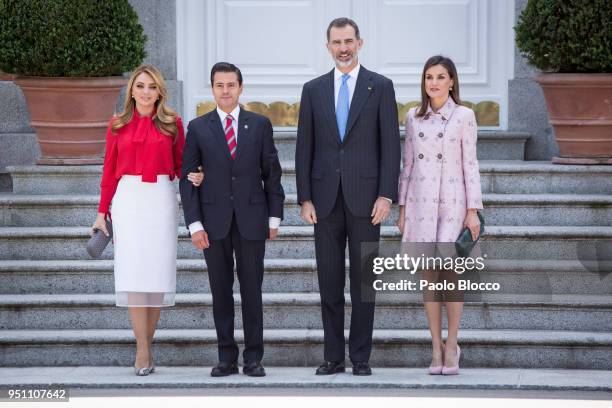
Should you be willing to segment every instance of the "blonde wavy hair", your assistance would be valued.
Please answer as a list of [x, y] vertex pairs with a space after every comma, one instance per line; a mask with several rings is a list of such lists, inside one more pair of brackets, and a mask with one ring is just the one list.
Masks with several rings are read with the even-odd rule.
[[135, 101], [132, 97], [132, 91], [135, 80], [141, 73], [145, 73], [151, 77], [155, 83], [159, 92], [159, 98], [155, 103], [155, 107], [156, 111], [152, 119], [156, 127], [161, 133], [171, 137], [176, 137], [178, 130], [176, 121], [177, 117], [177, 113], [166, 105], [167, 97], [167, 88], [163, 77], [160, 71], [153, 65], [144, 64], [136, 68], [131, 75], [127, 85], [123, 111], [117, 114], [113, 121], [112, 128], [113, 134], [131, 121], [133, 117], [135, 109]]

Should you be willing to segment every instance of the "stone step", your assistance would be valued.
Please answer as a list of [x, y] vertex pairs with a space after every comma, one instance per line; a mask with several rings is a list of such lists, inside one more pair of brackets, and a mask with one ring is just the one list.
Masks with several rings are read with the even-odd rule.
[[[612, 296], [562, 295], [551, 296], [551, 301], [543, 301], [534, 296], [483, 296], [484, 301], [464, 303], [461, 329], [572, 330], [599, 332], [612, 332]], [[114, 295], [81, 294], [59, 295], [0, 295], [0, 330], [50, 330], [129, 329], [131, 325], [126, 309], [116, 307]], [[320, 299], [317, 293], [265, 293], [263, 297], [264, 329], [322, 329]], [[185, 329], [214, 328], [212, 312], [212, 296], [208, 294], [178, 294], [176, 298], [176, 307], [165, 308], [158, 327], [162, 329]], [[374, 324], [375, 329], [428, 329], [421, 296], [415, 294], [393, 299], [378, 299]], [[240, 310], [240, 297], [235, 295], [236, 328], [243, 328]], [[347, 293], [345, 327], [349, 329], [350, 315], [350, 297]]]
[[[612, 370], [612, 332], [602, 332], [547, 330], [477, 330], [465, 329], [460, 331], [460, 344], [462, 348], [461, 367], [594, 369]], [[63, 366], [130, 366], [134, 360], [135, 343], [132, 330], [126, 329], [110, 329], [106, 330], [0, 330], [0, 367]], [[157, 331], [153, 347], [157, 365], [162, 366], [212, 366], [218, 361], [215, 330], [166, 329]], [[263, 361], [267, 366], [285, 366], [314, 367], [323, 360], [323, 331], [313, 329], [270, 329], [264, 331], [265, 353]], [[431, 338], [428, 330], [375, 330], [373, 336], [373, 351], [370, 361], [373, 367], [425, 367], [430, 364], [431, 350]], [[236, 330], [236, 338], [242, 350], [243, 336], [241, 330]]]
[[[478, 138], [477, 152], [479, 160], [524, 160], [525, 148], [525, 144], [530, 137], [529, 133], [520, 132], [498, 131], [478, 131]], [[274, 138], [275, 144], [278, 151], [280, 160], [294, 161], [295, 157], [295, 149], [297, 137], [297, 133], [295, 129], [288, 129], [275, 128]], [[401, 135], [402, 153], [405, 134], [402, 128]]]
[[[0, 262], [0, 295], [9, 294], [106, 294], [114, 293], [113, 260], [9, 260]], [[539, 294], [543, 296], [558, 294], [595, 295], [612, 295], [612, 273], [596, 273], [588, 270], [579, 261], [529, 260], [515, 259], [513, 260], [487, 260], [485, 271], [480, 273], [481, 281], [499, 282], [502, 288], [500, 292], [508, 294]], [[316, 271], [316, 263], [314, 259], [266, 259], [263, 286], [263, 293], [318, 293], [319, 289]], [[210, 289], [206, 265], [204, 259], [177, 259], [177, 293], [210, 293]], [[239, 294], [239, 284], [235, 277], [234, 292]], [[349, 288], [348, 277], [344, 287]]]
[[[575, 260], [579, 249], [584, 245], [591, 246], [600, 241], [606, 243], [612, 241], [612, 227], [579, 226], [487, 226], [481, 244], [482, 252], [490, 259], [542, 259]], [[85, 249], [89, 234], [89, 227], [0, 227], [0, 259], [58, 260], [63, 259], [89, 259]], [[277, 239], [266, 242], [266, 258], [315, 258], [313, 228], [309, 226], [281, 226]], [[192, 246], [185, 227], [179, 227], [178, 258], [200, 259], [203, 255]], [[395, 227], [383, 226], [381, 230], [381, 243], [399, 243], [400, 238], [399, 230]], [[102, 255], [103, 259], [112, 259], [112, 245], [109, 245]]]
[[[481, 160], [480, 166], [482, 190], [486, 193], [515, 194], [538, 194], [543, 193], [566, 194], [612, 194], [612, 166], [594, 165], [556, 165], [549, 162], [512, 160]], [[101, 175], [101, 166], [8, 166], [7, 170], [11, 172], [14, 194], [98, 194]], [[282, 183], [286, 193], [296, 193], [294, 160], [281, 162], [283, 173]]]
[[[543, 194], [483, 194], [484, 212], [487, 225], [569, 225], [612, 226], [612, 195]], [[99, 195], [30, 195], [0, 194], [0, 226], [22, 226], [26, 227], [47, 226], [86, 226], [91, 224], [95, 218], [99, 201]], [[306, 225], [300, 218], [296, 194], [287, 194], [286, 198], [283, 225]], [[385, 220], [383, 225], [395, 226], [398, 215], [398, 207], [393, 205], [391, 216]], [[179, 208], [179, 224], [184, 226], [183, 210]], [[180, 204], [180, 198], [177, 194], [177, 199]]]
[[[266, 367], [266, 377], [256, 378], [240, 375], [217, 378], [210, 377], [210, 366], [156, 366], [156, 375], [136, 378], [129, 367], [95, 366], [67, 367], [0, 367], [0, 388], [24, 388], [28, 389], [47, 388], [51, 384], [72, 390], [70, 397], [83, 396], [90, 390], [98, 397], [109, 396], [118, 397], [117, 389], [146, 390], [147, 398], [138, 393], [140, 402], [152, 401], [156, 392], [161, 392], [165, 395], [192, 395], [188, 389], [197, 389], [207, 393], [226, 392], [230, 389], [233, 396], [251, 395], [255, 392], [263, 392], [267, 395], [321, 395], [322, 389], [326, 396], [332, 391], [335, 395], [356, 396], [376, 392], [376, 396], [399, 397], [398, 393], [431, 390], [436, 393], [449, 391], [466, 396], [466, 390], [481, 398], [484, 392], [503, 392], [505, 397], [509, 397], [509, 392], [538, 392], [538, 399], [555, 393], [554, 398], [562, 398], [568, 392], [572, 393], [570, 399], [576, 399], [576, 392], [588, 392], [586, 399], [595, 398], [597, 392], [612, 392], [612, 370], [483, 368], [461, 368], [461, 376], [427, 376], [425, 366], [415, 368], [411, 365], [400, 368], [389, 368], [373, 367], [373, 377], [352, 376], [349, 368], [344, 375], [314, 376], [315, 367]], [[117, 402], [121, 403], [122, 398], [114, 398]], [[180, 394], [172, 394], [173, 389]], [[536, 406], [537, 401], [528, 406]], [[102, 389], [109, 390], [106, 395]]]

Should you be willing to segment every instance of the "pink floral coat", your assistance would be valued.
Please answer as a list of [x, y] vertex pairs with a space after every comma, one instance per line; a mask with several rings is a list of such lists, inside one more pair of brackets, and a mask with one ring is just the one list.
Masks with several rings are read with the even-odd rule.
[[425, 116], [419, 118], [415, 117], [417, 108], [409, 109], [406, 121], [406, 136], [403, 160], [403, 167], [399, 180], [399, 205], [405, 205], [405, 227], [402, 242], [454, 242], [463, 228], [463, 224], [468, 208], [483, 209], [479, 169], [476, 151], [477, 137], [477, 126], [474, 112], [469, 108], [458, 105], [450, 98], [436, 114], [429, 106]]

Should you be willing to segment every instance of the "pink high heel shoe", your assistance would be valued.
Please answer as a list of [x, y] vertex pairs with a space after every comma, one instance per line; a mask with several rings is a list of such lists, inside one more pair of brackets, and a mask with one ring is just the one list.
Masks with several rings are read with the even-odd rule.
[[[440, 366], [430, 366], [428, 367], [428, 371], [429, 375], [441, 375], [443, 371], [443, 365], [438, 365]], [[444, 346], [442, 346], [442, 357], [444, 354]]]
[[441, 372], [442, 375], [458, 375], [459, 373], [459, 363], [461, 352], [460, 348], [461, 347], [457, 346], [457, 363], [454, 367], [449, 367], [443, 366]]

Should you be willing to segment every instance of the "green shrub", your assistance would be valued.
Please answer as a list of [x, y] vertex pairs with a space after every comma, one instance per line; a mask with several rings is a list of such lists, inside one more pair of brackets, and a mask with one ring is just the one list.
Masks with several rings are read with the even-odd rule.
[[561, 72], [612, 72], [612, 3], [608, 0], [529, 0], [515, 27], [517, 45], [532, 65], [544, 71]]
[[87, 77], [120, 75], [137, 67], [143, 60], [145, 56], [144, 46], [146, 39], [136, 13], [127, 0], [0, 0], [0, 70], [8, 73], [20, 75], [54, 77]]

